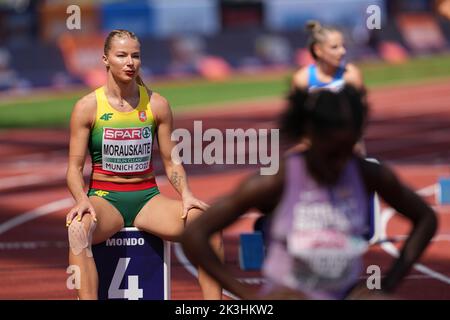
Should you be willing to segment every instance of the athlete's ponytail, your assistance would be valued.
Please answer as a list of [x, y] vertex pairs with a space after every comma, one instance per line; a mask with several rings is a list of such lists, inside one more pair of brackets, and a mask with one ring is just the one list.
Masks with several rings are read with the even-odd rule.
[[139, 74], [136, 77], [136, 83], [139, 85], [143, 86], [149, 91], [151, 90], [148, 88], [143, 80]]
[[306, 24], [306, 26], [305, 27], [308, 32], [312, 33], [320, 31], [320, 30], [322, 27], [319, 21], [315, 20], [309, 20]]

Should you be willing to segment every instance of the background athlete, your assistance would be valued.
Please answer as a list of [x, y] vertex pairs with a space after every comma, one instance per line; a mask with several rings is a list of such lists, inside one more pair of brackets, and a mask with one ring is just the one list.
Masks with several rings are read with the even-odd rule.
[[306, 89], [327, 88], [331, 90], [337, 90], [342, 87], [345, 83], [352, 85], [359, 90], [364, 87], [363, 77], [358, 67], [351, 63], [346, 63], [344, 59], [346, 54], [345, 42], [343, 34], [337, 29], [331, 27], [323, 26], [317, 21], [311, 21], [307, 23], [306, 28], [309, 34], [308, 45], [309, 52], [316, 63], [300, 68], [294, 75], [292, 81], [292, 86], [301, 89]]
[[[97, 299], [98, 274], [91, 250], [91, 244], [103, 242], [124, 227], [133, 226], [156, 235], [165, 240], [178, 241], [185, 226], [198, 217], [202, 210], [207, 208], [206, 204], [194, 197], [189, 187], [183, 166], [172, 161], [171, 153], [175, 145], [170, 139], [172, 131], [172, 114], [168, 101], [160, 95], [146, 88], [139, 75], [141, 61], [139, 41], [133, 33], [125, 30], [113, 30], [105, 40], [103, 60], [107, 71], [107, 81], [105, 85], [79, 100], [74, 107], [71, 117], [69, 161], [67, 173], [67, 185], [77, 204], [67, 214], [67, 222], [70, 246], [69, 255], [69, 264], [79, 266], [81, 273], [81, 287], [78, 291], [79, 299]], [[170, 199], [160, 194], [155, 179], [152, 163], [152, 148], [156, 137], [165, 171], [171, 183], [181, 196], [182, 201]], [[199, 282], [205, 299], [221, 299], [221, 286], [199, 269]], [[83, 177], [83, 170], [87, 149], [92, 157], [93, 169], [87, 194]], [[223, 256], [222, 242], [219, 235], [214, 235], [211, 240], [215, 251], [222, 260]]]
[[[292, 90], [300, 89], [313, 91], [318, 90], [324, 90], [339, 91], [345, 84], [349, 84], [361, 91], [365, 91], [364, 81], [361, 72], [357, 66], [351, 63], [346, 63], [345, 58], [346, 52], [344, 36], [341, 31], [335, 28], [327, 26], [323, 26], [317, 21], [313, 20], [306, 23], [306, 29], [309, 35], [307, 43], [309, 51], [315, 62], [296, 71], [293, 76], [291, 86]], [[311, 146], [311, 139], [307, 136], [303, 135], [299, 137], [299, 143], [290, 148], [286, 153], [292, 153], [304, 151]], [[264, 235], [266, 230], [265, 224], [266, 218], [263, 214], [256, 222], [254, 228], [258, 231], [262, 231]], [[361, 140], [355, 146], [355, 150], [362, 155], [366, 155], [365, 143]]]
[[[351, 63], [346, 63], [345, 58], [346, 52], [344, 35], [336, 28], [321, 25], [319, 21], [311, 21], [307, 23], [306, 28], [309, 34], [308, 43], [308, 49], [315, 62], [307, 66], [301, 68], [292, 76], [292, 89], [306, 89], [310, 90], [325, 89], [336, 91], [342, 88], [345, 84], [349, 84], [360, 90], [365, 90], [363, 77], [361, 72], [357, 66]], [[301, 137], [301, 142], [290, 151], [301, 151], [306, 149], [310, 144], [308, 137]], [[362, 155], [366, 154], [364, 143], [361, 141], [355, 147]]]
[[[363, 265], [362, 257], [367, 245], [365, 237], [369, 229], [369, 195], [375, 191], [393, 208], [407, 218], [413, 224], [399, 255], [381, 281], [381, 292], [388, 293], [393, 291], [425, 249], [437, 229], [437, 219], [433, 210], [418, 196], [400, 181], [387, 166], [366, 161], [354, 149], [354, 145], [361, 135], [366, 121], [367, 107], [361, 93], [347, 85], [337, 92], [325, 90], [313, 92], [298, 89], [290, 96], [288, 109], [283, 116], [282, 125], [283, 132], [295, 141], [306, 132], [311, 138], [312, 144], [306, 151], [287, 155], [277, 174], [272, 176], [255, 175], [246, 180], [231, 194], [213, 205], [197, 220], [187, 227], [182, 240], [185, 251], [193, 262], [201, 265], [229, 291], [245, 299], [322, 299], [367, 298], [380, 291], [370, 291], [364, 284], [358, 285]], [[238, 281], [229, 270], [217, 258], [206, 241], [211, 234], [226, 227], [252, 208], [271, 213], [268, 250], [263, 266], [263, 272], [266, 282], [261, 291], [257, 292], [247, 285]]]

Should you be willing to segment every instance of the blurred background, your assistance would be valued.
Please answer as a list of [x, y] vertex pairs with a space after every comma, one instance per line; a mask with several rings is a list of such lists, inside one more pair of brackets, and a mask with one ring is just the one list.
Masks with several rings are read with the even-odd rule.
[[[148, 86], [164, 95], [170, 102], [175, 114], [175, 127], [192, 128], [194, 120], [203, 120], [204, 128], [274, 128], [293, 72], [311, 61], [306, 45], [305, 22], [312, 19], [340, 28], [346, 38], [347, 60], [356, 63], [362, 70], [372, 103], [372, 114], [365, 140], [369, 155], [391, 164], [396, 172], [415, 190], [422, 194], [440, 214], [440, 231], [423, 260], [427, 268], [413, 272], [399, 292], [407, 299], [450, 299], [450, 257], [448, 247], [450, 236], [450, 207], [436, 201], [435, 190], [439, 176], [450, 176], [450, 5], [448, 0], [105, 0], [98, 1], [66, 0], [0, 0], [0, 299], [76, 299], [76, 293], [67, 289], [67, 237], [64, 215], [74, 203], [65, 182], [69, 134], [68, 125], [74, 103], [93, 89], [104, 84], [106, 73], [101, 60], [105, 36], [113, 29], [120, 28], [135, 32], [140, 37], [142, 62], [141, 73]], [[255, 168], [244, 165], [186, 165], [193, 192], [208, 203], [230, 191]], [[251, 231], [258, 215], [254, 213], [245, 216], [224, 232], [226, 259], [241, 280], [257, 285], [261, 284], [260, 273], [239, 270], [238, 255], [239, 233]], [[201, 293], [180, 248], [175, 246], [172, 262], [172, 299], [200, 299]], [[367, 262], [388, 266], [394, 249], [380, 246], [370, 249]], [[396, 215], [385, 223], [384, 236], [401, 238], [407, 230]], [[155, 166], [159, 188], [168, 196], [178, 196], [164, 178], [160, 159], [155, 152]], [[366, 22], [372, 14], [366, 11], [371, 4], [380, 9], [380, 29], [368, 30]], [[77, 22], [77, 9], [78, 5], [80, 28], [70, 29]], [[84, 174], [87, 180], [91, 169], [87, 163]]]
[[[105, 35], [115, 28], [129, 29], [139, 36], [142, 47], [142, 76], [155, 89], [166, 95], [174, 108], [192, 107], [211, 103], [284, 94], [289, 77], [296, 68], [312, 62], [306, 47], [307, 34], [303, 28], [307, 20], [316, 19], [323, 24], [339, 27], [346, 37], [347, 59], [361, 65], [368, 87], [445, 76], [450, 72], [449, 50], [450, 29], [448, 4], [439, 6], [440, 0], [162, 0], [101, 0], [97, 1], [69, 0], [0, 0], [0, 105], [0, 127], [33, 126], [66, 126], [75, 98], [104, 83], [106, 75], [101, 60]], [[17, 111], [15, 99], [32, 95], [42, 110], [28, 122], [27, 116], [12, 117]], [[370, 15], [366, 9], [375, 4], [380, 10], [380, 29], [369, 30], [366, 25]], [[53, 101], [44, 100], [45, 95], [72, 91], [73, 95], [58, 103], [58, 110], [49, 106]], [[77, 21], [70, 5], [78, 6], [80, 15]], [[80, 23], [78, 28], [69, 30], [68, 21]], [[188, 86], [193, 77], [199, 80], [195, 83], [197, 91]], [[45, 104], [39, 105], [37, 95], [41, 91]]]
[[[449, 49], [450, 27], [447, 19], [435, 11], [436, 2], [428, 0], [177, 0], [135, 0], [131, 1], [111, 0], [90, 1], [74, 0], [0, 0], [0, 93], [25, 93], [36, 88], [51, 88], [58, 90], [83, 85], [94, 87], [102, 84], [105, 75], [101, 60], [103, 41], [106, 34], [113, 29], [122, 28], [132, 30], [141, 38], [143, 65], [142, 74], [146, 79], [179, 78], [190, 76], [199, 76], [212, 80], [225, 80], [235, 73], [246, 74], [294, 68], [309, 63], [309, 56], [305, 48], [307, 35], [304, 31], [305, 22], [310, 19], [318, 19], [322, 24], [337, 26], [347, 35], [348, 59], [356, 62], [381, 61], [392, 63], [404, 63], [412, 58], [447, 53]], [[370, 14], [366, 12], [369, 5], [377, 5], [381, 10], [381, 29], [369, 30], [365, 24]], [[71, 5], [77, 5], [81, 10], [80, 29], [69, 30], [66, 23], [71, 15], [66, 9]]]

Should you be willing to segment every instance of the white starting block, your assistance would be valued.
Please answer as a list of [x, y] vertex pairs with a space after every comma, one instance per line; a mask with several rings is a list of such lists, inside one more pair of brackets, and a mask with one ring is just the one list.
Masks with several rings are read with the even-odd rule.
[[438, 180], [436, 196], [436, 202], [439, 204], [450, 204], [450, 177], [440, 177]]
[[170, 300], [170, 242], [166, 242], [155, 236], [132, 227], [128, 227], [121, 230], [105, 242], [92, 246], [93, 253], [99, 277], [99, 283], [98, 296], [99, 300], [117, 299], [140, 300]]

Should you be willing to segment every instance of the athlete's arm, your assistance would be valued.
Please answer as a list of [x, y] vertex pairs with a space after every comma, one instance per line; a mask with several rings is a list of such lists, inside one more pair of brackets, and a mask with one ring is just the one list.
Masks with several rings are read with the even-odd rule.
[[182, 245], [189, 258], [195, 264], [197, 264], [220, 283], [224, 288], [237, 295], [245, 299], [253, 299], [256, 297], [250, 288], [236, 280], [231, 272], [222, 263], [214, 253], [208, 240], [215, 233], [223, 229], [234, 222], [238, 217], [252, 208], [256, 208], [261, 211], [271, 212], [279, 201], [281, 197], [284, 180], [284, 167], [282, 164], [278, 173], [273, 176], [264, 176], [256, 175], [247, 179], [231, 194], [223, 198], [213, 205], [197, 219], [187, 226], [182, 236]]
[[91, 204], [85, 191], [85, 184], [83, 174], [85, 159], [87, 151], [90, 132], [95, 116], [96, 105], [95, 94], [91, 93], [78, 101], [75, 105], [71, 114], [70, 127], [69, 161], [66, 176], [67, 185], [76, 203], [75, 207], [71, 210], [67, 216], [67, 223], [70, 223], [77, 214], [80, 220], [82, 215], [87, 212], [91, 213], [95, 219], [95, 212]]
[[435, 212], [412, 190], [403, 184], [391, 170], [385, 166], [364, 160], [360, 160], [361, 171], [369, 192], [374, 190], [389, 205], [398, 212], [410, 220], [412, 224], [412, 228], [401, 250], [400, 255], [393, 263], [385, 278], [382, 281], [382, 290], [386, 292], [392, 292], [407, 273], [413, 264], [421, 255], [429, 243], [436, 231], [437, 227], [437, 220]]
[[292, 78], [291, 86], [291, 90], [298, 89], [304, 89], [308, 88], [309, 69], [308, 67], [304, 67], [299, 70], [295, 72]]
[[188, 211], [195, 207], [203, 210], [207, 209], [208, 205], [194, 197], [189, 187], [186, 174], [181, 162], [172, 159], [172, 153], [175, 149], [176, 145], [174, 141], [172, 141], [171, 136], [173, 128], [173, 117], [170, 106], [167, 100], [157, 93], [153, 92], [151, 96], [151, 103], [152, 111], [155, 116], [157, 124], [157, 136], [160, 153], [167, 177], [173, 186], [182, 197], [183, 201], [183, 211], [182, 218], [186, 218]]

